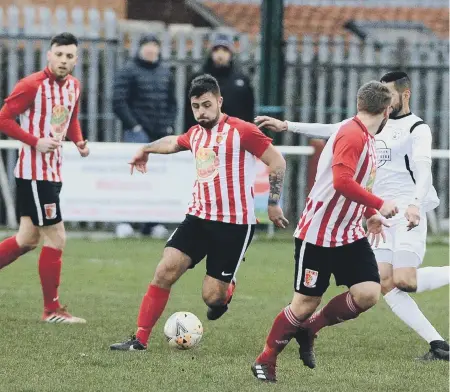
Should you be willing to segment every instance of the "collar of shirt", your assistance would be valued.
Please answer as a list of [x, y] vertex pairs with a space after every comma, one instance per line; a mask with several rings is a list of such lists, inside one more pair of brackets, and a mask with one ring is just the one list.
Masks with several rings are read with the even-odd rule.
[[369, 133], [366, 127], [356, 115], [353, 119], [359, 126], [363, 131], [365, 133], [372, 138], [374, 138], [374, 136]]

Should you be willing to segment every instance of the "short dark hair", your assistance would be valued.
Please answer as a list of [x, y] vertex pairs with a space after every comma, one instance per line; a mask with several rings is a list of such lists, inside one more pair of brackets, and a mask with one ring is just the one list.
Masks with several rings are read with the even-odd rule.
[[377, 81], [370, 81], [359, 88], [357, 95], [357, 105], [358, 111], [366, 112], [372, 115], [377, 115], [382, 113], [390, 104], [392, 99], [392, 95], [387, 86]]
[[78, 46], [78, 39], [72, 34], [68, 32], [63, 32], [53, 37], [51, 41], [50, 46], [51, 48], [53, 45], [60, 46], [72, 45]]
[[214, 77], [209, 74], [205, 74], [195, 77], [191, 83], [189, 94], [189, 98], [198, 97], [206, 93], [210, 92], [216, 96], [220, 96], [220, 89], [217, 81]]
[[379, 82], [386, 83], [394, 82], [395, 89], [400, 93], [408, 89], [411, 89], [411, 81], [409, 77], [405, 72], [401, 71], [391, 71], [393, 72], [389, 72], [382, 76], [382, 77]]

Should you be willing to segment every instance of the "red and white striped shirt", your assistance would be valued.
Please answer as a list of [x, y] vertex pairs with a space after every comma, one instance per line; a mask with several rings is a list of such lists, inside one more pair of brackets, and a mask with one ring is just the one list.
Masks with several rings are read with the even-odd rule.
[[[370, 193], [375, 180], [376, 168], [376, 150], [374, 137], [368, 133], [367, 129], [358, 118], [354, 116], [353, 120], [343, 125], [340, 130], [331, 136], [322, 152], [319, 160], [315, 182], [307, 199], [307, 203], [294, 234], [295, 237], [316, 245], [324, 247], [335, 247], [351, 243], [365, 236], [362, 220], [366, 207], [380, 209], [383, 201]], [[338, 179], [336, 177], [337, 169], [347, 170], [352, 174], [351, 183], [348, 187], [339, 187], [340, 193], [335, 189]]]
[[[69, 74], [64, 80], [57, 80], [47, 67], [45, 70], [35, 73], [19, 81], [10, 96], [5, 99], [5, 104], [0, 113], [0, 131], [14, 138], [23, 142], [15, 170], [15, 176], [22, 179], [61, 182], [62, 146], [50, 153], [45, 154], [37, 151], [35, 147], [39, 138], [54, 137], [64, 140], [66, 136], [75, 143], [82, 140], [82, 135], [78, 119], [80, 88], [79, 81]], [[16, 116], [20, 116], [20, 128], [15, 122]]]
[[193, 189], [193, 198], [186, 213], [207, 220], [212, 220], [235, 224], [256, 224], [256, 218], [254, 208], [254, 195], [253, 188], [255, 180], [257, 159], [263, 154], [271, 143], [271, 139], [266, 136], [254, 125], [239, 119], [223, 115], [218, 124], [213, 129], [205, 129], [199, 125], [191, 127], [188, 132], [178, 137], [178, 144], [186, 149], [191, 150], [195, 160], [197, 176]]

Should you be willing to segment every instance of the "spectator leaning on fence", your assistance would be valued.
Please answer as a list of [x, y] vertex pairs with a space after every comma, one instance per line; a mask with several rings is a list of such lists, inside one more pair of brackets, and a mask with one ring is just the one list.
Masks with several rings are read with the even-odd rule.
[[[217, 80], [224, 100], [223, 107], [223, 112], [231, 116], [240, 118], [245, 121], [249, 122], [253, 122], [254, 116], [254, 93], [249, 79], [238, 66], [234, 57], [232, 40], [227, 34], [218, 34], [215, 39], [212, 46], [211, 51], [201, 71], [193, 76], [192, 80], [197, 76], [205, 73], [214, 76]], [[188, 97], [188, 89], [190, 85], [190, 81], [188, 82], [185, 97], [186, 101], [185, 110], [185, 128], [188, 128], [196, 124], [191, 108], [190, 101]]]
[[[116, 74], [113, 97], [113, 110], [122, 122], [124, 131], [123, 142], [148, 143], [173, 133], [177, 109], [177, 105], [174, 93], [174, 84], [170, 68], [160, 61], [160, 41], [154, 34], [147, 34], [140, 39], [138, 53], [136, 57], [129, 60], [121, 70]], [[143, 227], [143, 234], [155, 233], [156, 225], [148, 224]], [[159, 228], [164, 233], [160, 235], [165, 236], [165, 229]]]

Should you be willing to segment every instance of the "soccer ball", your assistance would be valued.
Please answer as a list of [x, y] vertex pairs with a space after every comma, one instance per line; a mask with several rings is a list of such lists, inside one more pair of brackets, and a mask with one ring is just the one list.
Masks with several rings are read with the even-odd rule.
[[201, 340], [203, 333], [203, 327], [201, 321], [193, 314], [189, 312], [175, 312], [166, 322], [164, 328], [164, 334], [168, 342], [170, 347], [186, 350], [196, 346]]

